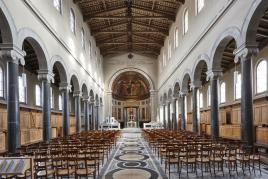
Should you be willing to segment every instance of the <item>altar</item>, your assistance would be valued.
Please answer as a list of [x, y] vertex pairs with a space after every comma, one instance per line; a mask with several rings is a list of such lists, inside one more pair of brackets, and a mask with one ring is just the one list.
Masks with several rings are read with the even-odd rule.
[[127, 128], [137, 128], [137, 123], [133, 121], [129, 121], [128, 123], [127, 121]]

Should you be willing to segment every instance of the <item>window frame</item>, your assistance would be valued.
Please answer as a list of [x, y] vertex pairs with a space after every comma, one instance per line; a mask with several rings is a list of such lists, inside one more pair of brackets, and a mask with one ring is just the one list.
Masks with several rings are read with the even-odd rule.
[[207, 91], [207, 107], [211, 107], [211, 87], [209, 84]]
[[83, 27], [81, 29], [81, 45], [84, 50], [85, 48], [85, 31]]
[[62, 111], [63, 110], [62, 99], [62, 95], [60, 93], [58, 96], [58, 107], [59, 111]]
[[[41, 95], [42, 97], [41, 93], [42, 95], [41, 86], [38, 84], [36, 84], [35, 87], [35, 105], [39, 107], [43, 106], [42, 105], [42, 98]], [[39, 104], [37, 104], [37, 87], [39, 90]]]
[[[201, 91], [199, 92], [199, 107], [200, 109], [204, 108], [204, 99], [203, 99], [205, 97], [203, 96], [203, 92], [202, 92]], [[202, 102], [202, 103], [201, 103]], [[201, 105], [202, 104], [202, 105]]]
[[[242, 95], [241, 93], [242, 87], [242, 83], [241, 79], [242, 81], [241, 77], [242, 79], [241, 72], [239, 71], [234, 71], [234, 73], [237, 72], [237, 79], [235, 79], [235, 74], [234, 77], [234, 84], [233, 82], [234, 86], [234, 100], [237, 101], [241, 100], [241, 96], [242, 98], [241, 94]], [[240, 90], [237, 90], [237, 83], [238, 75], [240, 75]], [[237, 95], [237, 91], [240, 91], [240, 96], [238, 99]]]
[[201, 12], [205, 6], [205, 0], [203, 0], [203, 5], [201, 9], [199, 8], [200, 6], [199, 7], [200, 3], [199, 5], [200, 1], [198, 0], [196, 0], [196, 14], [197, 16], [200, 12], [201, 14]]
[[0, 81], [1, 88], [0, 86], [1, 89], [2, 87], [2, 94], [0, 95], [0, 99], [4, 99], [5, 97], [5, 73], [4, 69], [0, 63], [0, 68], [1, 74], [0, 72], [1, 77], [0, 78], [2, 78], [2, 82]]
[[[220, 104], [222, 104], [226, 103], [226, 84], [223, 80], [220, 84]], [[222, 96], [223, 98], [222, 93], [222, 85], [224, 85], [224, 101], [222, 101]]]
[[179, 31], [178, 27], [175, 28], [174, 37], [175, 35], [174, 40], [174, 49], [176, 49], [179, 45]]
[[54, 109], [54, 91], [52, 85], [50, 88], [50, 108], [53, 109]]
[[[268, 61], [266, 59], [262, 58], [258, 60], [255, 66], [255, 79], [254, 77], [255, 81], [255, 95], [259, 95], [267, 93], [268, 89], [267, 84], [268, 86], [268, 76], [267, 78], [268, 70]], [[266, 89], [263, 91], [258, 92], [258, 68], [260, 64], [260, 63], [264, 62], [266, 63]]]
[[55, 2], [55, 0], [52, 1], [54, 2], [52, 2], [55, 9], [61, 14], [62, 14], [62, 0], [57, 0], [59, 3], [59, 10], [56, 5], [55, 7], [54, 1]]
[[[23, 104], [27, 104], [27, 88], [24, 86], [23, 81], [23, 77], [19, 75], [18, 78], [18, 83], [19, 97], [19, 103]], [[21, 90], [23, 90], [24, 97], [23, 98], [23, 102], [21, 99], [21, 93], [20, 95]], [[23, 89], [20, 89], [21, 85], [20, 83], [22, 83], [22, 85]]]
[[[189, 31], [189, 11], [186, 7], [183, 14], [183, 33], [184, 35], [188, 33], [187, 32]], [[187, 17], [187, 19], [185, 18]], [[185, 28], [187, 27], [187, 29]], [[187, 16], [186, 15], [187, 13]], [[187, 26], [186, 25], [187, 23]]]
[[[71, 8], [70, 7], [69, 18], [69, 27], [71, 31], [71, 32], [75, 34], [76, 28], [76, 18], [74, 10]], [[71, 19], [73, 19], [73, 22], [71, 22]]]

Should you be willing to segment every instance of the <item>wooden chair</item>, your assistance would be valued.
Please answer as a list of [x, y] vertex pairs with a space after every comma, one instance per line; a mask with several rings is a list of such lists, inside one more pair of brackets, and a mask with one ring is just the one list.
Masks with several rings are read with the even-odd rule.
[[255, 174], [255, 167], [257, 164], [258, 168], [258, 169], [260, 173], [261, 176], [262, 172], [261, 174], [261, 169], [260, 165], [261, 165], [260, 155], [257, 150], [259, 149], [255, 147], [253, 148], [253, 152], [250, 156], [250, 163], [251, 163], [254, 174]]
[[168, 168], [169, 176], [170, 178], [170, 166], [173, 165], [177, 165], [177, 169], [179, 169], [179, 161], [180, 163], [179, 156], [179, 148], [177, 146], [173, 145], [168, 145], [167, 147], [167, 151], [165, 163], [165, 171], [166, 173], [167, 166], [168, 164]]
[[229, 175], [231, 176], [231, 171], [236, 171], [236, 172], [238, 176], [237, 163], [237, 146], [235, 145], [230, 145], [225, 148], [225, 156], [223, 157], [224, 161], [226, 164], [229, 171]]
[[54, 162], [58, 163], [62, 163], [62, 166], [57, 166], [55, 167], [56, 173], [57, 178], [61, 178], [65, 177], [70, 178], [70, 176], [74, 175], [76, 171], [77, 167], [77, 165], [72, 165], [71, 167], [70, 163], [76, 163], [76, 158], [65, 156], [61, 156], [63, 157], [53, 158]]
[[187, 177], [188, 177], [189, 169], [189, 164], [191, 167], [193, 173], [194, 170], [197, 176], [197, 169], [196, 160], [198, 152], [197, 149], [196, 145], [192, 144], [188, 144], [185, 153], [186, 151], [186, 156], [180, 160], [180, 164], [181, 166], [179, 172], [179, 176], [181, 173], [181, 172], [183, 164], [185, 164], [187, 173]]
[[245, 169], [247, 166], [249, 171], [251, 174], [250, 165], [250, 151], [245, 149], [238, 149], [237, 152], [237, 162], [238, 160], [240, 164], [244, 175], [245, 175]]
[[53, 168], [52, 163], [49, 158], [43, 157], [45, 158], [36, 158], [34, 159], [34, 163], [35, 175], [34, 173], [35, 178], [47, 178], [51, 177], [55, 178], [55, 170]]
[[216, 175], [216, 164], [217, 166], [218, 171], [220, 171], [220, 169], [224, 177], [224, 159], [223, 161], [224, 153], [224, 149], [226, 149], [222, 146], [220, 145], [217, 145], [213, 146], [211, 153], [210, 160], [210, 161], [213, 167], [214, 175], [215, 177]]
[[199, 152], [199, 156], [196, 159], [197, 164], [200, 164], [202, 175], [203, 178], [203, 166], [205, 166], [205, 170], [206, 172], [208, 168], [211, 175], [212, 176], [210, 161], [211, 149], [211, 147], [207, 145], [202, 145]]
[[79, 165], [75, 173], [75, 177], [78, 178], [84, 177], [89, 178], [87, 177], [92, 176], [94, 179], [96, 176], [96, 163], [95, 158], [92, 158], [91, 153], [89, 153], [85, 151], [84, 153], [81, 153], [77, 159], [78, 162], [83, 162], [83, 165]]

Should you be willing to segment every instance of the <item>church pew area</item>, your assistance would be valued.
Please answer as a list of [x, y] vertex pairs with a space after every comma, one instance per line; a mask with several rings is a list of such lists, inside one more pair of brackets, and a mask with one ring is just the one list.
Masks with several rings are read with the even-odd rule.
[[212, 178], [224, 178], [230, 176], [238, 178], [266, 178], [268, 173], [266, 169], [268, 164], [262, 164], [260, 155], [255, 146], [253, 150], [245, 144], [242, 140], [233, 140], [224, 138], [212, 139], [207, 135], [198, 135], [188, 131], [175, 131], [164, 129], [153, 129], [151, 130], [143, 130], [143, 136], [148, 143], [155, 156], [157, 157], [169, 178], [182, 178], [186, 177], [193, 178], [199, 177]]
[[[67, 137], [59, 137], [52, 139], [49, 143], [39, 142], [29, 145], [25, 145], [20, 147], [15, 154], [3, 153], [0, 155], [3, 157], [33, 157], [34, 172], [34, 176], [38, 178], [43, 177], [43, 178], [54, 177], [67, 177], [71, 176], [76, 177], [91, 177], [95, 178], [99, 174], [100, 168], [108, 158], [111, 151], [116, 145], [117, 138], [118, 138], [121, 132], [113, 130], [111, 131], [95, 131], [83, 132], [79, 134], [74, 134]], [[23, 177], [31, 176], [31, 173], [25, 173]]]

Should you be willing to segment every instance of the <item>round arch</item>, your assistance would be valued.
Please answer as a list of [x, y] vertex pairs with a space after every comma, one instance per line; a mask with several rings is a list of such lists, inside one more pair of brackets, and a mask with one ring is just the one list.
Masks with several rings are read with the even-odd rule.
[[88, 89], [85, 83], [83, 83], [81, 91], [82, 91], [82, 96], [85, 98], [89, 97]]
[[23, 28], [19, 30], [18, 34], [18, 38], [17, 43], [19, 48], [20, 47], [22, 51], [23, 44], [25, 41], [26, 40], [30, 43], [34, 50], [37, 56], [39, 67], [40, 70], [47, 70], [49, 65], [48, 62], [49, 57], [48, 54], [47, 49], [46, 49], [44, 44], [40, 37], [32, 30], [27, 28]]
[[3, 43], [16, 44], [18, 46], [16, 43], [17, 35], [17, 30], [14, 21], [7, 8], [4, 2], [2, 1], [0, 1], [0, 23], [2, 38]]
[[119, 70], [113, 74], [110, 80], [108, 88], [111, 92], [112, 90], [112, 86], [114, 82], [120, 74], [124, 73], [125, 72], [131, 71], [139, 73], [145, 77], [148, 81], [150, 86], [150, 90], [154, 90], [155, 89], [154, 86], [153, 82], [149, 75], [143, 71], [139, 69], [135, 68], [127, 68]]
[[70, 80], [73, 84], [74, 91], [77, 91], [75, 92], [80, 91], [80, 84], [76, 74], [74, 72], [71, 76], [71, 80]]
[[60, 56], [56, 55], [54, 57], [53, 55], [51, 62], [52, 62], [49, 70], [52, 71], [53, 71], [53, 67], [55, 66], [58, 70], [59, 71], [60, 79], [61, 83], [67, 83], [69, 81], [68, 78], [67, 73], [68, 75], [67, 70], [67, 68], [65, 66], [63, 62], [63, 60]]
[[244, 21], [242, 28], [242, 35], [243, 44], [255, 44], [256, 42], [256, 36], [257, 30], [259, 23], [259, 19], [262, 17], [268, 6], [268, 1], [264, 0], [255, 0], [252, 4], [250, 9], [248, 13], [247, 14], [246, 18]]
[[188, 82], [191, 81], [192, 81], [191, 75], [191, 71], [188, 69], [184, 72], [183, 77], [183, 79], [182, 79], [180, 87], [181, 85], [181, 91], [186, 92], [188, 92]]
[[176, 98], [177, 97], [179, 96], [180, 88], [180, 82], [178, 81], [176, 81], [173, 86], [173, 94]]
[[199, 59], [195, 65], [193, 69], [193, 81], [200, 81], [201, 79], [202, 74], [204, 67], [207, 67], [208, 69], [208, 65], [207, 61], [208, 62], [207, 60]]
[[217, 39], [212, 48], [210, 56], [211, 56], [210, 61], [208, 68], [209, 69], [221, 70], [221, 58], [223, 53], [226, 46], [230, 41], [234, 39], [236, 46], [238, 47], [242, 45], [241, 34], [240, 30], [236, 27], [230, 27], [225, 30], [220, 35]]

